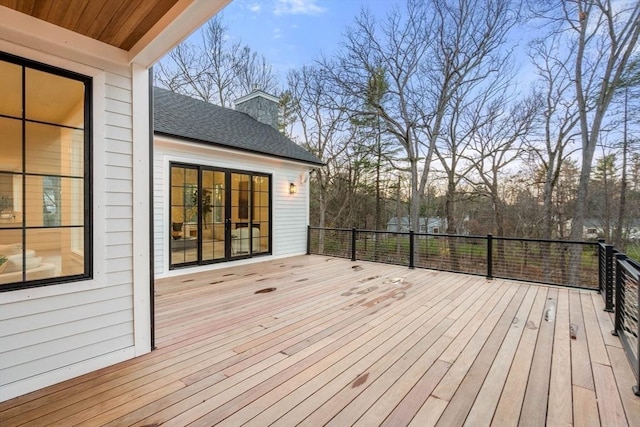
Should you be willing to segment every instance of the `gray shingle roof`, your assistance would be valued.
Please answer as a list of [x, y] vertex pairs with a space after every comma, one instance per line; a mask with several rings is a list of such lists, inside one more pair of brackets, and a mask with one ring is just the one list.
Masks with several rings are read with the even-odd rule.
[[313, 155], [270, 126], [259, 122], [245, 113], [225, 108], [155, 87], [154, 92], [154, 133], [183, 138], [196, 142], [246, 151], [318, 165], [323, 163]]

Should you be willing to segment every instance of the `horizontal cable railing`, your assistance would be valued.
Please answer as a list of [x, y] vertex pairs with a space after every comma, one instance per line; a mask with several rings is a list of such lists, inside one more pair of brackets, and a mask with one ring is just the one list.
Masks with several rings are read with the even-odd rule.
[[351, 229], [324, 228], [321, 232], [308, 232], [307, 241], [307, 253], [322, 253], [322, 255], [332, 256], [342, 258], [350, 258], [352, 250], [351, 245]]
[[[596, 242], [570, 241], [493, 237], [493, 276], [497, 277], [550, 284], [594, 289], [598, 289], [598, 247]], [[580, 263], [575, 272], [576, 277], [572, 277], [570, 258], [573, 251], [578, 251]]]
[[620, 338], [635, 375], [636, 383], [633, 388], [635, 394], [640, 396], [640, 343], [639, 339], [640, 331], [640, 324], [639, 320], [640, 312], [640, 265], [631, 259], [627, 258], [625, 254], [619, 253], [615, 253], [615, 324], [613, 334]]
[[[393, 264], [471, 274], [591, 289], [598, 289], [598, 242], [559, 241], [549, 240], [508, 238], [488, 236], [476, 236], [329, 228], [308, 227], [308, 253]], [[570, 266], [570, 253], [576, 250], [580, 256], [580, 266], [573, 275]]]

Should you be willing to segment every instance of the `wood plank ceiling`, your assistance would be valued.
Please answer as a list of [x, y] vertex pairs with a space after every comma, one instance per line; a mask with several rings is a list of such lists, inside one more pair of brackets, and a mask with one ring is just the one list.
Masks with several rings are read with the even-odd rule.
[[107, 1], [87, 0], [0, 0], [0, 5], [10, 8], [75, 32], [128, 51], [176, 4], [178, 0], [111, 0]]

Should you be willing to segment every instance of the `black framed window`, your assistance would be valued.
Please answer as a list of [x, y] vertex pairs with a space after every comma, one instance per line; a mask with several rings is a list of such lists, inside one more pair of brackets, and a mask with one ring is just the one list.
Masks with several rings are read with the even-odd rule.
[[10, 55], [0, 53], [0, 139], [2, 146], [0, 153], [0, 291], [32, 287], [91, 278], [91, 179], [90, 163], [91, 151], [91, 78]]

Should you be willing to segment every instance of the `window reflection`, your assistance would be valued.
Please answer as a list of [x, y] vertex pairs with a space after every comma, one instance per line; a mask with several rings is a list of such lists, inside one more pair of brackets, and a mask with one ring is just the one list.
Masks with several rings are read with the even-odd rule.
[[[88, 270], [85, 261], [85, 219], [89, 212], [84, 200], [87, 180], [85, 153], [88, 142], [86, 133], [88, 126], [85, 117], [85, 95], [90, 79], [56, 71], [31, 68], [30, 62], [0, 54], [0, 115], [0, 139], [2, 143], [0, 154], [0, 285], [17, 285], [23, 282], [86, 275]], [[12, 289], [20, 286], [8, 286]]]
[[243, 173], [220, 170], [204, 166], [172, 164], [170, 168], [170, 206], [171, 223], [169, 244], [170, 252], [170, 267], [178, 267], [196, 265], [242, 257], [270, 253], [270, 198], [271, 184], [269, 175], [250, 172]]

